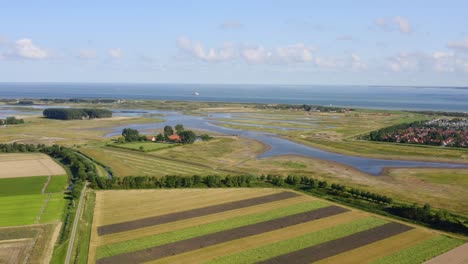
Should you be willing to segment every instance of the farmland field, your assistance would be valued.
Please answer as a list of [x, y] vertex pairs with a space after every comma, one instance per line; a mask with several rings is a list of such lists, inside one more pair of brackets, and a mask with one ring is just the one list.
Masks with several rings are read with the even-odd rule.
[[9, 178], [24, 177], [35, 176], [58, 175], [63, 175], [66, 173], [60, 165], [59, 165], [49, 157], [43, 154], [0, 154], [0, 161], [0, 178]]
[[52, 242], [57, 238], [60, 229], [62, 217], [67, 201], [64, 194], [65, 188], [68, 182], [68, 177], [62, 167], [46, 155], [40, 154], [0, 154], [0, 162], [2, 177], [0, 177], [0, 263], [26, 263], [47, 263], [52, 254], [53, 248]]
[[178, 175], [211, 174], [221, 173], [208, 165], [193, 163], [182, 163], [166, 157], [164, 156], [156, 156], [146, 153], [131, 150], [127, 150], [111, 147], [95, 148], [89, 147], [80, 149], [82, 152], [98, 161], [111, 167], [117, 176], [122, 177], [131, 175], [150, 176]]
[[[351, 210], [305, 195], [280, 189], [201, 189], [102, 191], [96, 192], [96, 201], [91, 236], [88, 263], [117, 263], [140, 262], [163, 263], [253, 263], [261, 261], [268, 263], [283, 263], [285, 259], [305, 262], [320, 261], [333, 264], [333, 260], [352, 259], [354, 263], [386, 261], [400, 255], [411, 260], [407, 255], [416, 247], [422, 249], [414, 259], [420, 262], [445, 252], [461, 244], [461, 240], [445, 236], [435, 232], [398, 223], [356, 210]], [[444, 244], [431, 250], [424, 250], [438, 241]], [[362, 254], [371, 248], [373, 254]]]
[[23, 195], [40, 194], [43, 187], [46, 184], [48, 177], [44, 176], [35, 176], [33, 177], [11, 178], [0, 178], [0, 197], [9, 196]]

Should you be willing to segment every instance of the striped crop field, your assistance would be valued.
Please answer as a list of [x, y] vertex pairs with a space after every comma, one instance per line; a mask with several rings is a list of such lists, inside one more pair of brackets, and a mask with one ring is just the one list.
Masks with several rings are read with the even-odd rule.
[[107, 165], [112, 168], [116, 175], [122, 177], [131, 175], [148, 176], [181, 175], [193, 175], [197, 174], [201, 175], [212, 174], [217, 174], [220, 172], [211, 168], [207, 165], [187, 163], [156, 156], [141, 152], [110, 147], [104, 147], [102, 148], [85, 148], [81, 149], [82, 152]]
[[401, 260], [405, 263], [421, 263], [460, 245], [463, 241], [427, 229], [415, 227], [396, 222], [364, 212], [335, 205], [312, 197], [288, 190], [263, 188], [241, 188], [237, 189], [197, 189], [131, 190], [97, 191], [88, 261], [90, 263], [208, 263], [212, 264], [241, 263], [396, 263], [395, 259]]

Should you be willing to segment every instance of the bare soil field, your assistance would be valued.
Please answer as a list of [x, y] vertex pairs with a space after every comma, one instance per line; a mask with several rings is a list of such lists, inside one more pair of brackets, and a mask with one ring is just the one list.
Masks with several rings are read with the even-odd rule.
[[24, 177], [37, 176], [58, 175], [62, 175], [66, 174], [63, 168], [48, 156], [43, 154], [0, 154], [0, 167], [2, 168], [0, 171], [0, 178], [11, 178]]
[[56, 232], [58, 224], [48, 224], [46, 225], [35, 225], [15, 227], [0, 228], [0, 263], [26, 263], [31, 264], [48, 263], [50, 258], [51, 251], [55, 242], [52, 240], [56, 239]]
[[15, 240], [0, 241], [0, 263], [5, 264], [9, 264], [24, 263], [26, 260], [31, 250], [34, 243], [33, 239], [19, 239]]

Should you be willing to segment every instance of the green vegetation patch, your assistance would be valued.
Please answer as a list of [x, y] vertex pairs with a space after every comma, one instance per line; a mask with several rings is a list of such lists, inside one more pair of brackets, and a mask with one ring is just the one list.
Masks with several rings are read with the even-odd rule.
[[390, 255], [385, 256], [372, 263], [375, 264], [393, 264], [397, 263], [400, 264], [423, 263], [423, 262], [448, 251], [464, 243], [462, 240], [451, 238], [441, 235], [420, 243], [414, 246], [400, 251]]
[[282, 165], [287, 167], [292, 168], [302, 169], [307, 167], [304, 163], [288, 161], [286, 163], [285, 161]]
[[54, 193], [63, 192], [68, 183], [68, 176], [64, 175], [60, 175], [62, 176], [52, 176], [50, 181], [45, 191], [47, 193]]
[[149, 236], [133, 240], [102, 246], [97, 249], [97, 257], [98, 259], [124, 253], [131, 252], [157, 246], [170, 243], [205, 235], [221, 231], [249, 225], [300, 213], [325, 207], [328, 205], [318, 201], [312, 201], [314, 202], [303, 203], [283, 208], [276, 209], [263, 213], [241, 216], [211, 223], [187, 228], [153, 236]]
[[340, 238], [388, 223], [388, 221], [379, 218], [371, 217], [366, 218], [318, 231], [294, 238], [282, 241], [261, 247], [248, 250], [238, 253], [218, 258], [208, 262], [209, 264], [245, 263], [254, 263], [292, 252]]
[[60, 193], [54, 193], [56, 194], [51, 194], [49, 200], [45, 209], [41, 216], [40, 221], [40, 223], [49, 223], [53, 222], [60, 221], [64, 212], [64, 209], [67, 203], [67, 201], [65, 198], [64, 194]]
[[0, 197], [12, 196], [23, 195], [27, 195], [40, 194], [43, 187], [47, 180], [47, 176], [34, 177], [14, 178], [8, 178], [0, 179]]
[[4, 197], [0, 197], [0, 226], [12, 226], [34, 224], [37, 216], [38, 216], [45, 201], [46, 196], [41, 194], [35, 195], [24, 195]]
[[[153, 142], [134, 142], [130, 143], [117, 143], [109, 144], [108, 146], [116, 147], [126, 149], [143, 151], [148, 152], [155, 151], [168, 148], [179, 146], [178, 144], [161, 143]], [[143, 147], [143, 149], [140, 148]]]

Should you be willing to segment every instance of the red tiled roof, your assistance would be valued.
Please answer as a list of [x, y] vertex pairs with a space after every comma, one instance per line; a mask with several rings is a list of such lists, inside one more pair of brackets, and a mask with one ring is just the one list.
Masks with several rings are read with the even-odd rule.
[[181, 139], [179, 135], [173, 134], [174, 135], [170, 135], [169, 138], [171, 140], [178, 141], [182, 140]]

